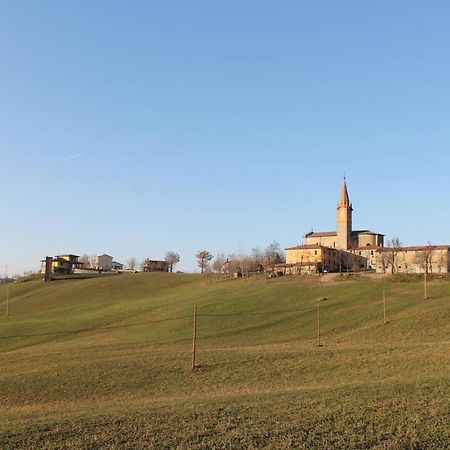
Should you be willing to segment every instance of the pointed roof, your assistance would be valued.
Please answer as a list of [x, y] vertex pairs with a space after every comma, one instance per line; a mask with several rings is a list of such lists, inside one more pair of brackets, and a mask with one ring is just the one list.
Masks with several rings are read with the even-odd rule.
[[344, 177], [343, 185], [342, 188], [341, 193], [340, 200], [338, 204], [338, 208], [341, 207], [351, 207], [351, 204], [349, 198], [346, 182], [346, 178]]

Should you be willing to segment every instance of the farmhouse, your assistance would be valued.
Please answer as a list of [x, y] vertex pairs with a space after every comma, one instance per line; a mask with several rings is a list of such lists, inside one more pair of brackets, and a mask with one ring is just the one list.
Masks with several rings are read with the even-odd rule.
[[154, 260], [146, 259], [142, 265], [142, 270], [145, 272], [168, 272], [169, 270], [169, 265], [166, 261], [162, 260]]

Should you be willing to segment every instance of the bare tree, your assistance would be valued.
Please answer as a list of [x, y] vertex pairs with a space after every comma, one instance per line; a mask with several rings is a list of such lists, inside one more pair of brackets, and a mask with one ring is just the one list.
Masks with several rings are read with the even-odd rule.
[[132, 256], [127, 261], [128, 268], [132, 270], [135, 270], [137, 265], [137, 261], [136, 257]]
[[89, 264], [90, 268], [96, 268], [97, 262], [97, 255], [94, 255], [94, 254], [89, 257]]
[[398, 271], [396, 265], [397, 261], [397, 256], [401, 249], [402, 244], [399, 238], [393, 238], [387, 242], [386, 249], [385, 253], [386, 255], [387, 264], [391, 266], [391, 273], [393, 274]]
[[225, 264], [226, 265], [227, 273], [231, 274], [233, 276], [240, 273], [240, 263], [238, 259], [238, 257], [235, 253], [231, 253], [228, 257]]
[[239, 251], [237, 259], [242, 277], [247, 277], [249, 274], [250, 269], [251, 265], [250, 259], [243, 249], [239, 250]]
[[274, 240], [264, 251], [264, 265], [274, 270], [275, 264], [283, 263], [284, 256], [279, 244]]
[[258, 272], [258, 273], [263, 271], [264, 269], [264, 253], [261, 249], [257, 248], [253, 248], [251, 254], [250, 258], [251, 262], [251, 271]]
[[220, 274], [223, 272], [224, 265], [226, 260], [224, 255], [223, 253], [219, 253], [214, 259], [214, 261], [212, 265], [213, 270], [217, 273]]
[[352, 269], [354, 273], [358, 273], [360, 270], [360, 261], [357, 255], [356, 254], [352, 254]]
[[79, 262], [84, 264], [84, 268], [90, 268], [91, 266], [90, 258], [89, 255], [85, 254], [84, 254], [79, 258]]
[[440, 250], [439, 253], [439, 262], [438, 273], [440, 274], [446, 271], [445, 266], [446, 268], [446, 259], [442, 250]]
[[418, 264], [421, 270], [426, 274], [432, 273], [432, 266], [433, 248], [430, 242], [428, 245], [425, 249], [416, 252], [416, 261]]
[[213, 255], [209, 252], [205, 250], [199, 250], [201, 251], [197, 251], [196, 255], [198, 266], [200, 267], [202, 275], [204, 273], [206, 268], [207, 268], [208, 263], [213, 259]]
[[173, 272], [173, 268], [180, 260], [180, 255], [177, 253], [172, 251], [168, 251], [165, 256], [165, 260], [169, 267], [170, 274], [171, 273]]

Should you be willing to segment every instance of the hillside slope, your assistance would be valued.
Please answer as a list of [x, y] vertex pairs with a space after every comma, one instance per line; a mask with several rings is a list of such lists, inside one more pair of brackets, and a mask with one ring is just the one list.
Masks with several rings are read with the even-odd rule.
[[[112, 448], [134, 446], [194, 448], [231, 447], [305, 448], [334, 446], [351, 448], [424, 446], [437, 449], [449, 445], [449, 388], [450, 282], [438, 279], [429, 284], [429, 300], [423, 300], [421, 282], [380, 280], [323, 283], [301, 278], [214, 281], [206, 286], [201, 276], [185, 274], [135, 274], [101, 279], [60, 281], [45, 285], [38, 281], [12, 285], [10, 296], [10, 316], [0, 318], [0, 401], [5, 411], [0, 420], [0, 447], [86, 447], [99, 445]], [[198, 307], [198, 368], [193, 374], [190, 368], [193, 305]], [[327, 297], [320, 307], [322, 348], [316, 346], [316, 318], [317, 298]], [[382, 290], [386, 290], [388, 325], [383, 325]], [[4, 308], [4, 292], [0, 292], [0, 307]]]

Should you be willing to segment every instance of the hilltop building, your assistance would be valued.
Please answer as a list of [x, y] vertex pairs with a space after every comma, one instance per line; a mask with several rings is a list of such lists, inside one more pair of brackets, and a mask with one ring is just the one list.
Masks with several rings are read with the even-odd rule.
[[112, 261], [111, 269], [114, 270], [123, 270], [124, 268], [124, 264], [121, 263], [116, 261]]
[[384, 235], [380, 233], [376, 233], [369, 230], [352, 230], [352, 219], [353, 207], [349, 199], [346, 181], [344, 178], [339, 204], [337, 206], [337, 227], [336, 231], [324, 232], [314, 232], [312, 231], [304, 236], [304, 241], [305, 245], [319, 245], [346, 251], [368, 246], [383, 247], [384, 243]]
[[450, 272], [450, 245], [429, 245], [427, 246], [399, 247], [388, 247], [380, 248], [377, 252], [377, 256], [376, 273], [395, 273], [418, 274], [424, 273], [431, 274], [446, 274]]
[[104, 272], [117, 271], [121, 271], [124, 269], [124, 265], [120, 262], [114, 261], [113, 257], [107, 254], [101, 254], [103, 255], [98, 255], [95, 259], [94, 265], [94, 269], [97, 270]]
[[41, 273], [46, 273], [46, 268], [48, 264], [51, 267], [47, 269], [49, 273], [56, 274], [70, 275], [74, 273], [75, 269], [81, 269], [84, 267], [84, 263], [80, 262], [78, 255], [70, 254], [65, 255], [59, 255], [52, 257], [48, 257], [42, 260], [41, 261]]
[[367, 230], [353, 230], [352, 223], [353, 206], [350, 201], [345, 177], [336, 211], [337, 217], [337, 224], [336, 231], [318, 232], [312, 231], [304, 235], [304, 244], [286, 248], [286, 263], [275, 265], [275, 272], [289, 274], [308, 274], [344, 271], [374, 270], [378, 273], [450, 273], [450, 246], [431, 246], [402, 247], [394, 248], [384, 246], [384, 234]]
[[147, 259], [143, 262], [142, 266], [142, 270], [145, 272], [169, 272], [169, 264], [164, 260], [153, 260]]
[[374, 255], [377, 249], [382, 248], [384, 244], [384, 234], [373, 232], [367, 229], [363, 230], [353, 230], [352, 223], [353, 207], [349, 197], [346, 180], [344, 179], [340, 197], [336, 211], [337, 226], [335, 231], [317, 232], [312, 231], [304, 235], [304, 244], [286, 248], [286, 263], [277, 265], [276, 270], [283, 273], [296, 274], [306, 274], [355, 270], [370, 268], [375, 269]]
[[98, 255], [95, 259], [95, 263], [94, 268], [97, 270], [107, 271], [111, 271], [112, 270], [113, 258], [112, 256], [105, 254], [101, 254], [103, 255]]

